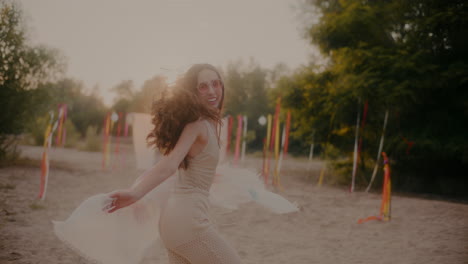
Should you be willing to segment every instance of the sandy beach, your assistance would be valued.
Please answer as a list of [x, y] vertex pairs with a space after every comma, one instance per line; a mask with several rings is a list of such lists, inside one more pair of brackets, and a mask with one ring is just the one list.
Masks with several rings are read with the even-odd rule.
[[[285, 189], [280, 193], [289, 200], [298, 204], [300, 212], [282, 215], [274, 214], [253, 203], [245, 204], [238, 210], [230, 212], [220, 208], [213, 208], [212, 217], [219, 231], [239, 253], [246, 264], [263, 263], [273, 264], [286, 263], [299, 264], [322, 263], [345, 264], [356, 263], [403, 263], [446, 264], [468, 263], [468, 204], [404, 197], [396, 195], [392, 196], [392, 219], [388, 222], [373, 221], [362, 224], [357, 223], [358, 219], [378, 214], [381, 198], [380, 193], [350, 193], [342, 189], [323, 186], [318, 188], [314, 180], [322, 165], [320, 161], [315, 161], [310, 172], [306, 171], [307, 164], [303, 161], [290, 158], [284, 162], [284, 169], [281, 178]], [[136, 168], [130, 145], [126, 147], [126, 161], [118, 163], [111, 169], [104, 172], [101, 168], [102, 153], [80, 151], [71, 149], [53, 149], [51, 153], [51, 166], [46, 201], [38, 201], [40, 169], [36, 166], [21, 166], [0, 168], [0, 263], [66, 264], [67, 263], [88, 263], [56, 238], [52, 230], [52, 220], [64, 220], [86, 197], [129, 186], [140, 173]], [[168, 263], [165, 250], [161, 246], [147, 257], [142, 263]], [[42, 148], [21, 146], [22, 156], [37, 160], [41, 158]], [[254, 170], [260, 166], [261, 161], [250, 157], [244, 165]]]

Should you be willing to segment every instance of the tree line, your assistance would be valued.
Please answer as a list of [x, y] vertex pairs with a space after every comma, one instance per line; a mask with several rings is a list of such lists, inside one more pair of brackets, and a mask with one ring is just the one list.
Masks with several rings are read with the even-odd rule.
[[468, 52], [468, 4], [464, 1], [424, 0], [407, 1], [399, 0], [390, 1], [310, 0], [303, 2], [304, 8], [320, 18], [318, 23], [307, 25], [306, 36], [328, 60], [326, 67], [309, 66], [292, 76], [282, 79], [279, 84], [286, 103], [296, 114], [296, 136], [311, 141], [312, 134], [325, 153], [334, 159], [333, 167], [344, 175], [342, 182], [350, 182], [357, 115], [361, 116], [360, 139], [362, 150], [359, 162], [360, 182], [363, 186], [369, 181], [370, 169], [376, 161], [378, 145], [383, 126], [385, 112], [389, 111], [388, 125], [386, 130], [384, 149], [391, 159], [396, 190], [468, 197], [464, 186], [468, 186], [466, 174], [468, 167]]
[[[384, 148], [391, 160], [394, 184], [396, 190], [466, 197], [467, 178], [463, 176], [468, 168], [468, 57], [467, 52], [468, 9], [465, 1], [423, 0], [408, 1], [304, 0], [300, 9], [318, 19], [305, 20], [305, 35], [312, 45], [317, 46], [327, 63], [319, 64], [313, 60], [307, 65], [291, 71], [281, 63], [271, 69], [262, 68], [253, 60], [248, 62], [234, 61], [221, 68], [226, 88], [225, 115], [247, 115], [249, 122], [248, 151], [261, 151], [267, 128], [256, 122], [260, 116], [273, 113], [276, 99], [281, 96], [282, 108], [293, 111], [291, 149], [293, 154], [307, 154], [310, 144], [314, 143], [318, 154], [329, 161], [337, 183], [348, 184], [350, 180], [358, 114], [360, 116], [358, 185], [365, 186], [368, 182], [376, 159], [385, 113], [389, 113]], [[112, 107], [105, 106], [98, 94], [98, 88], [88, 89], [78, 80], [63, 77], [64, 61], [59, 51], [44, 46], [34, 47], [28, 43], [20, 8], [12, 2], [3, 0], [0, 9], [0, 97], [2, 110], [0, 114], [0, 159], [4, 159], [13, 144], [13, 136], [35, 131], [40, 142], [48, 111], [65, 102], [70, 107], [69, 118], [79, 137], [85, 137], [90, 126], [100, 131], [106, 114], [111, 111], [122, 112], [150, 112], [152, 99], [167, 85], [167, 79], [159, 74], [149, 79], [140, 87], [135, 87], [131, 80], [125, 80], [111, 88], [116, 96]]]

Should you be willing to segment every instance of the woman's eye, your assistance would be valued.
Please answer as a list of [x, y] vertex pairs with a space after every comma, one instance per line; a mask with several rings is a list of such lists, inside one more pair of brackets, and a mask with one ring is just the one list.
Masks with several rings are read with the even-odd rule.
[[220, 88], [221, 86], [221, 82], [218, 80], [213, 80], [212, 82], [212, 86], [215, 88]]
[[200, 83], [198, 87], [199, 91], [202, 92], [206, 92], [208, 89], [208, 84], [204, 83]]

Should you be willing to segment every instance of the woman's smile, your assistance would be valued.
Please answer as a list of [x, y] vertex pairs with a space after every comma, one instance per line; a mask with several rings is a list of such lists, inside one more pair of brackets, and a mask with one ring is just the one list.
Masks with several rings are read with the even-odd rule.
[[199, 96], [205, 100], [210, 106], [218, 107], [220, 103], [223, 91], [223, 86], [222, 82], [219, 78], [218, 74], [214, 71], [209, 69], [203, 69], [198, 75], [198, 81], [197, 88]]

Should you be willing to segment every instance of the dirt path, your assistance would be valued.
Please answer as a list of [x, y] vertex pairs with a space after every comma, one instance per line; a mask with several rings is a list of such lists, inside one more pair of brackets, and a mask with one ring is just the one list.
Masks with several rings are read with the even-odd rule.
[[[359, 193], [351, 194], [335, 188], [323, 187], [319, 188], [305, 177], [306, 163], [300, 160], [290, 160], [285, 163], [282, 177], [285, 190], [282, 194], [290, 200], [299, 203], [301, 212], [285, 215], [275, 215], [254, 204], [248, 204], [233, 212], [227, 212], [214, 207], [213, 218], [220, 231], [237, 250], [246, 264], [269, 263], [273, 264], [280, 263], [306, 264], [313, 263], [425, 263], [468, 263], [468, 205], [403, 197], [392, 197], [392, 220], [388, 222], [369, 222], [361, 225], [357, 224], [357, 219], [377, 214], [380, 203], [380, 195]], [[47, 198], [42, 202], [35, 200], [38, 192], [40, 170], [36, 167], [10, 167], [0, 169], [0, 263], [38, 263], [61, 264], [86, 262], [60, 242], [53, 234], [51, 220], [64, 220], [86, 198], [92, 195], [128, 186], [138, 176], [131, 153], [129, 146], [125, 168], [118, 167], [110, 171], [101, 171], [101, 154], [65, 149], [54, 150], [51, 154], [52, 159]], [[163, 249], [159, 248], [145, 263], [167, 263], [167, 258]], [[42, 149], [34, 147], [22, 147], [23, 156], [39, 159]], [[249, 158], [246, 165], [253, 168], [261, 167], [259, 159]], [[315, 161], [311, 174], [315, 177], [321, 165]]]

